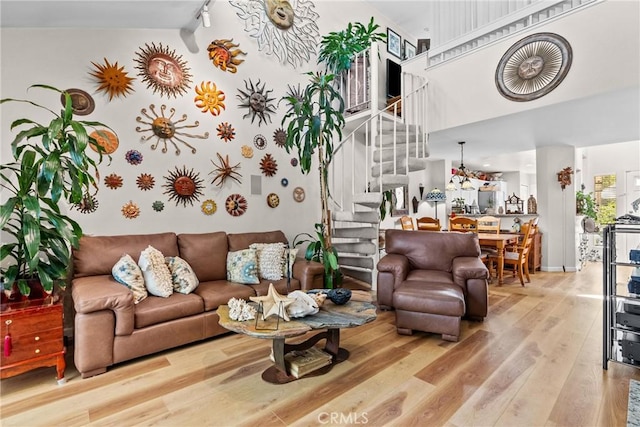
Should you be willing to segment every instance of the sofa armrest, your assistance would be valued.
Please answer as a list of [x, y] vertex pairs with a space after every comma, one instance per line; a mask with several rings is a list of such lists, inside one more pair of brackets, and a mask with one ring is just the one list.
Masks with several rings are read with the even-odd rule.
[[466, 311], [465, 315], [469, 318], [477, 320], [486, 317], [488, 309], [488, 270], [480, 258], [476, 257], [458, 257], [453, 259], [452, 267], [452, 271], [454, 282], [462, 288], [465, 295], [466, 305]]
[[135, 308], [133, 295], [131, 291], [123, 285], [118, 283], [109, 275], [103, 275], [99, 276], [92, 276], [77, 278], [72, 281], [71, 292], [76, 313], [87, 314], [105, 310], [111, 310], [115, 316], [115, 335], [130, 335], [134, 329], [134, 312]]
[[292, 277], [300, 281], [301, 290], [306, 290], [322, 288], [324, 287], [324, 265], [318, 262], [299, 258], [294, 262], [292, 270]]
[[381, 308], [387, 309], [392, 307], [393, 290], [407, 277], [409, 270], [409, 261], [407, 257], [399, 254], [386, 254], [377, 264], [378, 275], [377, 286], [377, 295], [378, 303]]
[[488, 270], [480, 258], [476, 257], [457, 257], [453, 259], [452, 266], [453, 281], [464, 289], [466, 289], [466, 282], [471, 279], [488, 279]]

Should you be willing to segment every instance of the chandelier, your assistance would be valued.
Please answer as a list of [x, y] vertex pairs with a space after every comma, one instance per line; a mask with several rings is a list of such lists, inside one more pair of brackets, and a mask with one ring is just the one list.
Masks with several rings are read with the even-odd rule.
[[449, 182], [445, 187], [446, 191], [456, 191], [457, 189], [456, 184], [453, 179], [457, 177], [458, 184], [462, 190], [475, 190], [469, 178], [469, 174], [466, 169], [463, 162], [463, 148], [466, 141], [461, 141], [457, 143], [460, 145], [461, 153], [461, 160], [460, 165], [455, 174], [451, 178]]

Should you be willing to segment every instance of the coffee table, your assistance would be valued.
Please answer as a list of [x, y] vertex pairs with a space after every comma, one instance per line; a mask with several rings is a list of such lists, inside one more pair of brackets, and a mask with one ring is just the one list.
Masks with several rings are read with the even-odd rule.
[[[262, 375], [263, 380], [276, 384], [284, 384], [298, 379], [290, 373], [285, 362], [285, 356], [288, 352], [304, 350], [313, 346], [322, 339], [326, 339], [324, 351], [332, 355], [332, 363], [324, 367], [307, 374], [307, 376], [319, 375], [329, 372], [334, 365], [348, 359], [349, 351], [339, 346], [340, 336], [340, 329], [360, 326], [376, 319], [376, 308], [372, 303], [357, 301], [350, 301], [343, 305], [336, 305], [327, 299], [317, 314], [293, 319], [287, 322], [272, 316], [265, 320], [259, 319], [258, 329], [255, 320], [241, 321], [235, 321], [229, 318], [229, 308], [226, 304], [219, 306], [217, 310], [220, 325], [231, 331], [262, 339], [272, 339], [273, 346], [274, 365], [265, 370]], [[315, 330], [326, 330], [313, 335], [303, 342], [295, 344], [286, 344], [285, 339], [303, 335]]]

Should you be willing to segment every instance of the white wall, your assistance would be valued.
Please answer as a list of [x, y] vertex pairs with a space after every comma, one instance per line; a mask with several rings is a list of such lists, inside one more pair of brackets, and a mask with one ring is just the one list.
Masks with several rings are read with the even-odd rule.
[[[120, 144], [111, 161], [100, 165], [101, 178], [115, 172], [124, 178], [124, 186], [117, 190], [108, 189], [102, 182], [97, 197], [100, 206], [95, 213], [83, 214], [73, 209], [68, 214], [78, 221], [87, 234], [113, 234], [146, 233], [171, 230], [177, 232], [199, 232], [218, 231], [237, 232], [282, 229], [291, 240], [298, 232], [310, 232], [320, 216], [317, 168], [306, 176], [289, 163], [296, 153], [288, 154], [273, 142], [274, 131], [280, 127], [285, 108], [282, 104], [271, 117], [271, 123], [260, 126], [242, 118], [247, 109], [239, 108], [238, 89], [245, 89], [244, 80], [265, 83], [276, 106], [289, 85], [306, 84], [307, 77], [304, 72], [317, 69], [315, 56], [305, 65], [296, 69], [280, 63], [275, 56], [258, 51], [257, 42], [244, 31], [244, 24], [230, 3], [217, 1], [210, 8], [212, 24], [210, 28], [198, 28], [194, 36], [200, 52], [190, 53], [176, 30], [92, 29], [0, 29], [1, 57], [0, 97], [34, 99], [53, 109], [61, 108], [59, 98], [52, 93], [39, 90], [25, 91], [30, 84], [45, 83], [62, 89], [79, 88], [91, 93], [97, 106], [92, 114], [76, 119], [100, 121], [112, 127], [119, 136]], [[193, 82], [186, 95], [170, 99], [151, 92], [137, 75], [136, 53], [148, 43], [167, 45], [187, 62]], [[195, 134], [210, 133], [207, 140], [183, 138], [197, 148], [196, 155], [184, 147], [177, 157], [171, 149], [165, 154], [140, 141], [136, 118], [152, 104], [158, 108], [163, 105], [176, 110], [175, 121], [186, 113], [188, 125], [198, 121], [200, 126], [185, 131]], [[347, 22], [368, 22], [374, 12], [359, 1], [335, 3], [318, 1], [315, 5], [320, 17], [317, 23], [321, 35], [346, 27]], [[136, 78], [132, 85], [135, 91], [126, 97], [109, 100], [105, 94], [97, 92], [97, 82], [89, 74], [94, 68], [91, 63], [104, 64], [104, 58], [123, 67], [130, 77]], [[177, 167], [197, 173], [204, 184], [203, 196], [191, 206], [177, 206], [165, 193], [166, 176]], [[246, 54], [235, 75], [212, 66], [206, 47], [213, 39], [232, 38]], [[2, 162], [8, 161], [10, 153], [9, 143], [15, 136], [8, 125], [17, 118], [30, 117], [45, 121], [49, 117], [23, 105], [3, 103], [1, 114]], [[194, 104], [194, 87], [204, 81], [211, 81], [226, 94], [226, 109], [218, 116], [202, 113]], [[222, 189], [212, 184], [212, 160], [217, 160], [216, 153], [229, 156], [232, 164], [241, 163], [242, 184], [227, 182]], [[224, 209], [226, 196], [238, 192], [248, 199], [248, 210], [243, 216], [231, 217]], [[265, 135], [269, 144], [264, 152], [254, 148], [253, 159], [241, 157], [240, 146], [253, 144], [253, 138], [258, 134]], [[279, 165], [275, 177], [264, 177], [259, 168], [260, 160], [265, 153], [271, 153]], [[234, 141], [225, 142], [218, 137], [216, 127], [226, 121], [236, 128]], [[153, 174], [156, 186], [150, 191], [141, 191], [134, 182], [140, 173]], [[121, 207], [131, 200], [142, 209], [139, 218], [129, 220], [121, 215]], [[124, 153], [132, 149], [138, 150], [145, 156], [141, 165], [133, 166], [125, 162]], [[201, 202], [212, 198], [219, 208], [215, 214], [207, 216], [200, 211]], [[262, 176], [262, 195], [250, 195], [251, 175]], [[275, 209], [267, 207], [266, 196], [272, 191], [280, 196], [280, 205]], [[294, 201], [291, 191], [298, 186], [305, 188], [306, 198], [301, 204]], [[388, 24], [402, 34], [400, 30], [381, 17], [375, 16], [384, 33]], [[150, 207], [156, 199], [165, 203], [163, 212], [156, 212]], [[387, 57], [386, 46], [381, 44], [381, 60]], [[281, 178], [289, 179], [288, 188], [281, 185]]]

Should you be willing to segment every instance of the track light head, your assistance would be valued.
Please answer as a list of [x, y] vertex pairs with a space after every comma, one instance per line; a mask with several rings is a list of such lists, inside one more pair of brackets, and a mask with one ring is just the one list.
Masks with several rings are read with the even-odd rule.
[[208, 10], [208, 6], [205, 4], [202, 9], [200, 15], [202, 19], [202, 23], [203, 27], [208, 28], [211, 26], [210, 16]]

